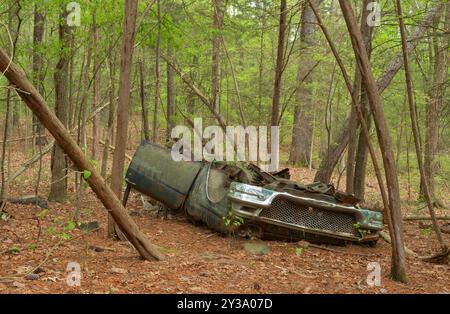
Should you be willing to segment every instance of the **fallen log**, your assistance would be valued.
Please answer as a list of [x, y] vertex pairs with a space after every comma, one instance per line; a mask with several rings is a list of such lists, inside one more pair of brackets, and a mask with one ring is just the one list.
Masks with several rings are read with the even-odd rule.
[[33, 195], [27, 195], [17, 198], [8, 198], [7, 201], [8, 203], [15, 204], [27, 205], [32, 204], [30, 205], [35, 205], [42, 208], [48, 208], [48, 205], [47, 200], [39, 196]]
[[[433, 219], [429, 216], [411, 216], [409, 217], [404, 217], [403, 220], [406, 221], [414, 221], [427, 220], [431, 220]], [[434, 218], [436, 218], [436, 220], [450, 220], [450, 216], [439, 216]]]
[[53, 147], [55, 142], [54, 140], [51, 140], [50, 143], [45, 146], [41, 151], [37, 153], [28, 160], [17, 169], [11, 176], [7, 181], [9, 183], [13, 181], [22, 174], [32, 165], [36, 162], [43, 156], [52, 150]]
[[[130, 161], [132, 160], [132, 156], [131, 156], [127, 154], [125, 154], [125, 158]], [[104, 140], [99, 139], [99, 143], [104, 146], [106, 145]], [[115, 150], [115, 147], [111, 145], [107, 145], [109, 146], [107, 147], [113, 151]], [[93, 137], [89, 136], [88, 137], [89, 140], [93, 140]]]
[[70, 135], [68, 131], [50, 108], [44, 99], [23, 73], [4, 51], [0, 47], [0, 70], [16, 90], [18, 94], [39, 120], [48, 130], [53, 136], [56, 142], [64, 151], [77, 167], [79, 171], [89, 174], [84, 176], [89, 185], [111, 215], [125, 236], [140, 254], [142, 258], [149, 260], [153, 258], [160, 260], [164, 258], [157, 248], [149, 241], [147, 237], [139, 228], [125, 209], [120, 201], [86, 157], [81, 149]]
[[[10, 143], [24, 141], [29, 140], [35, 138], [36, 138], [39, 136], [33, 135], [31, 136], [22, 137], [20, 138], [10, 139], [5, 142]], [[43, 138], [45, 138], [45, 136], [43, 133], [40, 137]], [[3, 144], [3, 141], [0, 141], [0, 144]]]

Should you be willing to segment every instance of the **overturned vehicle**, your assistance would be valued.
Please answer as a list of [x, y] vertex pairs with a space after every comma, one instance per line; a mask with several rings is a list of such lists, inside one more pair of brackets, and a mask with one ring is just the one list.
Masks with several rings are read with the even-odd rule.
[[359, 208], [357, 198], [335, 191], [334, 186], [318, 183], [303, 185], [289, 180], [289, 169], [276, 173], [263, 172], [253, 164], [234, 164], [222, 162], [199, 162], [173, 161], [170, 150], [144, 141], [138, 148], [131, 162], [126, 175], [127, 188], [124, 201], [125, 205], [132, 188], [161, 203], [172, 211], [183, 212], [192, 220], [206, 224], [209, 228], [224, 234], [232, 232], [242, 235], [267, 239], [294, 241], [305, 240], [317, 243], [325, 243], [341, 245], [347, 242], [362, 242], [374, 245], [378, 239], [378, 233], [383, 227], [383, 216], [381, 212]]

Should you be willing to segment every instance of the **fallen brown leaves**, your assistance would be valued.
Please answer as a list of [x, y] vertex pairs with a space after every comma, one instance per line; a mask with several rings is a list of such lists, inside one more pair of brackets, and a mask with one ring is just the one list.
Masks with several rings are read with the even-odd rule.
[[[409, 284], [403, 284], [389, 280], [390, 256], [391, 250], [389, 244], [381, 240], [376, 248], [351, 245], [344, 247], [317, 247], [301, 243], [265, 242], [270, 250], [264, 250], [264, 254], [251, 254], [244, 249], [245, 239], [222, 237], [203, 227], [194, 226], [180, 215], [171, 220], [162, 220], [147, 214], [134, 218], [153, 243], [162, 248], [168, 257], [166, 261], [154, 262], [140, 260], [132, 248], [123, 243], [107, 239], [105, 230], [106, 222], [105, 211], [90, 191], [86, 190], [79, 205], [81, 222], [100, 221], [100, 230], [85, 234], [78, 229], [69, 232], [72, 239], [62, 241], [61, 245], [56, 246], [60, 239], [58, 235], [48, 233], [48, 228], [56, 226], [73, 215], [75, 200], [70, 200], [64, 204], [51, 204], [47, 215], [38, 227], [35, 217], [39, 210], [35, 205], [8, 204], [7, 210], [14, 218], [0, 223], [0, 293], [65, 293], [70, 292], [93, 293], [323, 293], [450, 293], [450, 266], [429, 264], [415, 258], [408, 259]], [[429, 255], [439, 248], [433, 236], [423, 233], [416, 222], [405, 222], [405, 236], [407, 245], [420, 255]], [[380, 262], [382, 274], [381, 287], [369, 287], [366, 282], [368, 262]], [[67, 274], [66, 267], [69, 262], [77, 262], [81, 268], [81, 287], [69, 287], [66, 283]], [[15, 197], [32, 192], [33, 180], [25, 178], [15, 183], [11, 190]], [[306, 169], [293, 169], [294, 180], [310, 181], [314, 174]], [[142, 206], [138, 194], [132, 194], [129, 205], [130, 210], [138, 210]], [[41, 184], [42, 195], [48, 192], [48, 177], [44, 174]], [[41, 270], [32, 278], [24, 278], [38, 266]], [[376, 189], [369, 188], [369, 196], [375, 198]], [[48, 156], [43, 167], [48, 167]], [[36, 241], [40, 228], [41, 238]], [[445, 234], [448, 241], [450, 236]]]

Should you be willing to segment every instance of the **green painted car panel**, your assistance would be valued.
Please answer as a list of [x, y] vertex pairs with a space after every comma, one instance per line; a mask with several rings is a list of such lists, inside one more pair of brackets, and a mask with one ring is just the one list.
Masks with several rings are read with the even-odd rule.
[[148, 142], [143, 142], [138, 148], [129, 166], [125, 180], [134, 189], [161, 202], [171, 209], [176, 210], [181, 209], [198, 174], [204, 164], [197, 162], [177, 162], [172, 159], [170, 151], [166, 149]]

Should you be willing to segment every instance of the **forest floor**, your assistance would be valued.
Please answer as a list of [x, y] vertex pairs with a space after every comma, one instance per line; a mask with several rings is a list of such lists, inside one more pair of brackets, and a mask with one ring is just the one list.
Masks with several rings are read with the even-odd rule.
[[[67, 221], [71, 221], [75, 206], [74, 193], [71, 187], [71, 200], [64, 204], [50, 203], [48, 212], [38, 219], [41, 209], [33, 205], [8, 204], [6, 208], [11, 217], [5, 221], [0, 219], [0, 293], [450, 293], [450, 265], [438, 265], [427, 263], [413, 257], [408, 258], [407, 265], [409, 282], [405, 284], [392, 281], [389, 277], [391, 249], [389, 244], [381, 239], [375, 248], [358, 245], [339, 247], [326, 246], [329, 250], [310, 247], [299, 252], [297, 243], [265, 242], [271, 251], [263, 255], [252, 255], [242, 247], [249, 240], [218, 235], [204, 227], [191, 224], [187, 219], [181, 216], [163, 220], [148, 212], [132, 216], [154, 244], [158, 245], [167, 257], [165, 261], [142, 261], [135, 250], [126, 243], [111, 240], [106, 237], [106, 212], [93, 193], [87, 187], [79, 204], [81, 222], [98, 221], [101, 229], [86, 234], [78, 229], [67, 228]], [[405, 237], [407, 246], [421, 256], [430, 255], [438, 251], [437, 241], [433, 233], [420, 222], [405, 222]], [[36, 174], [32, 170], [10, 185], [10, 198], [33, 193]], [[366, 282], [369, 262], [378, 262], [381, 266], [381, 286], [370, 288]], [[81, 268], [81, 286], [71, 288], [67, 283], [67, 265], [71, 262], [77, 262]], [[293, 179], [303, 182], [311, 182], [314, 172], [307, 169], [292, 169]], [[138, 193], [131, 193], [128, 209], [141, 212], [142, 204]], [[369, 178], [367, 186], [369, 199], [377, 200], [378, 196], [375, 179]], [[47, 169], [42, 175], [40, 187], [41, 195], [47, 195], [49, 188]], [[25, 160], [25, 156], [15, 153], [11, 167], [15, 168]], [[403, 214], [411, 214], [417, 203], [409, 205], [404, 201]], [[43, 165], [45, 169], [49, 168], [50, 156], [45, 156]], [[24, 276], [38, 266], [37, 275]], [[448, 215], [448, 210], [438, 210], [439, 215]], [[450, 242], [450, 234], [444, 234], [446, 240]], [[421, 214], [426, 215], [428, 210], [422, 209]]]

